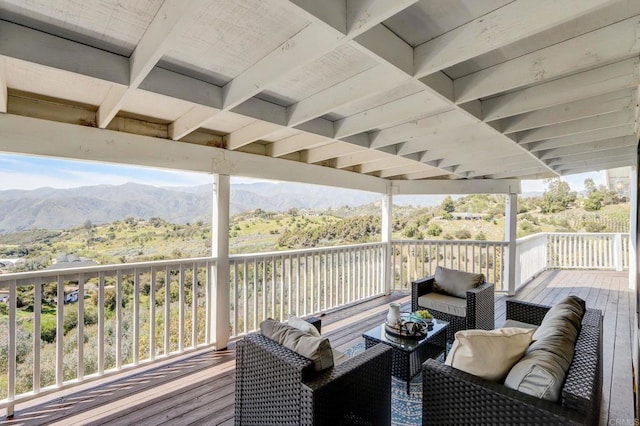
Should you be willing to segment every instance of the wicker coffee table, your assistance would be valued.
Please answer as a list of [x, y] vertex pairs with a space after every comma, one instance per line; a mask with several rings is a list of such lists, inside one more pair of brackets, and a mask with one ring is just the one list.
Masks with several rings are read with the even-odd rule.
[[448, 322], [433, 319], [433, 327], [429, 329], [427, 336], [420, 339], [415, 339], [392, 336], [386, 332], [384, 323], [364, 333], [363, 335], [367, 349], [379, 343], [382, 343], [392, 347], [392, 375], [407, 382], [407, 394], [410, 394], [410, 382], [413, 377], [421, 371], [422, 363], [428, 358], [435, 358], [444, 352], [446, 358], [446, 346]]

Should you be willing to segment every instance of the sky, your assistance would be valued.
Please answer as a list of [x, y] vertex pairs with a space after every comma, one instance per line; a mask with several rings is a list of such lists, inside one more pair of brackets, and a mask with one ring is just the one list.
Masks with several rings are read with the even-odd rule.
[[[41, 157], [6, 154], [0, 154], [0, 190], [19, 189], [28, 190], [42, 187], [67, 188], [105, 184], [117, 185], [131, 182], [163, 187], [182, 186], [191, 186], [212, 183], [212, 175], [201, 173], [183, 172], [162, 169], [115, 165], [91, 162], [56, 159]], [[605, 184], [605, 172], [593, 172], [563, 177], [569, 184], [572, 190], [579, 191], [584, 190], [584, 180], [589, 177], [593, 179], [596, 185]], [[546, 186], [542, 180], [522, 182], [522, 192], [544, 191]], [[256, 182], [256, 179], [232, 177], [232, 183], [247, 183]]]

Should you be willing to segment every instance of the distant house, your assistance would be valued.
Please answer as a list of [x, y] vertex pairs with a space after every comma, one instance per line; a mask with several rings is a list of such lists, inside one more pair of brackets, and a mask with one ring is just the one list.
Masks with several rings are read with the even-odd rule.
[[482, 220], [485, 214], [481, 213], [461, 212], [452, 212], [451, 214], [455, 220]]
[[0, 259], [0, 271], [9, 271], [21, 266], [25, 266], [26, 260], [23, 258], [8, 258], [4, 259]]

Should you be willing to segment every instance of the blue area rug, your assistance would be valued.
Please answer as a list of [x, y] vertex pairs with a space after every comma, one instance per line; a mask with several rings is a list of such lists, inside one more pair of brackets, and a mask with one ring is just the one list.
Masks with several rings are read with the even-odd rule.
[[[411, 382], [409, 396], [406, 392], [406, 382], [392, 376], [392, 425], [403, 426], [417, 426], [421, 425], [422, 396], [422, 385], [421, 376], [419, 373]], [[365, 343], [361, 342], [343, 352], [349, 356], [353, 356], [365, 351]]]

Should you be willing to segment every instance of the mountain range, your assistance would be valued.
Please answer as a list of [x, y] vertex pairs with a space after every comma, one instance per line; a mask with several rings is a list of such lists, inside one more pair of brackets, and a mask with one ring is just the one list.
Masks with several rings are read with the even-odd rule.
[[[131, 217], [146, 219], [158, 217], [173, 223], [186, 223], [201, 220], [206, 222], [211, 221], [212, 189], [210, 185], [187, 187], [159, 187], [134, 183], [120, 185], [105, 185], [89, 186], [66, 189], [42, 188], [31, 190], [0, 190], [0, 234], [30, 229], [64, 229], [83, 225], [88, 220], [95, 224], [103, 224]], [[305, 184], [260, 182], [231, 185], [230, 215], [234, 215], [242, 212], [260, 208], [266, 211], [286, 211], [292, 208], [304, 208], [316, 210], [336, 209], [345, 206], [355, 207], [381, 200], [381, 195], [368, 192]], [[440, 204], [445, 195], [426, 195], [394, 197], [394, 204], [429, 206]]]

